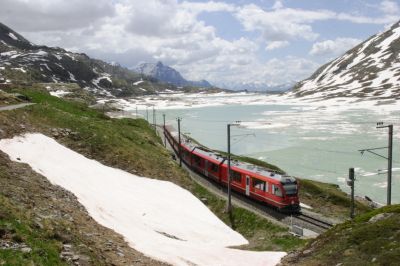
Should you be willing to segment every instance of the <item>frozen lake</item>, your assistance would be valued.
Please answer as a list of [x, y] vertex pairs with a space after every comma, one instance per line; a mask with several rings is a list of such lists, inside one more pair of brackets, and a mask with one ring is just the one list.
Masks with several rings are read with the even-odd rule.
[[[367, 148], [384, 147], [388, 146], [388, 129], [376, 129], [377, 121], [394, 124], [394, 133], [392, 202], [400, 203], [400, 160], [399, 156], [400, 124], [400, 108], [396, 105], [377, 105], [372, 102], [353, 102], [349, 100], [332, 100], [321, 102], [303, 102], [283, 97], [241, 93], [243, 94], [196, 95], [186, 95], [178, 94], [144, 98], [121, 103], [127, 111], [135, 112], [138, 106], [138, 113], [146, 118], [146, 109], [148, 110], [150, 123], [152, 120], [152, 104], [156, 111], [157, 123], [162, 124], [162, 113], [166, 115], [167, 124], [177, 125], [176, 118], [181, 117], [182, 132], [188, 134], [210, 148], [226, 151], [227, 145], [226, 127], [229, 122], [242, 121], [240, 127], [233, 127], [231, 140], [233, 153], [257, 158], [277, 165], [294, 176], [338, 184], [344, 191], [349, 191], [345, 181], [350, 167], [356, 168], [356, 194], [362, 196], [367, 195], [378, 202], [386, 203], [387, 177], [387, 160], [368, 153], [362, 155], [358, 150]], [[387, 157], [387, 149], [376, 151]]]

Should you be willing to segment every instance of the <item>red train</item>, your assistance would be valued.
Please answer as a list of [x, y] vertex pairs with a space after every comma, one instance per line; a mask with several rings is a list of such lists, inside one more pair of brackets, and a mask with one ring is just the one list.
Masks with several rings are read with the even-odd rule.
[[[231, 189], [236, 191], [249, 197], [275, 207], [282, 212], [300, 212], [300, 207], [298, 193], [298, 181], [293, 177], [276, 173], [266, 168], [235, 160], [231, 160]], [[219, 154], [206, 148], [194, 143], [189, 139], [181, 135], [181, 151], [182, 161], [193, 170], [226, 186], [228, 182], [227, 171], [228, 167], [226, 158]], [[178, 153], [179, 143], [177, 137], [179, 132], [173, 131], [172, 127], [166, 126], [164, 133], [166, 138], [175, 151]]]

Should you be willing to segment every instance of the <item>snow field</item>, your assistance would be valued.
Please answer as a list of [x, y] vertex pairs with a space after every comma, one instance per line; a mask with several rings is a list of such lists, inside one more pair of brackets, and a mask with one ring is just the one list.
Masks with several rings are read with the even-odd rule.
[[96, 221], [124, 236], [126, 240], [132, 247], [150, 257], [176, 265], [276, 265], [286, 253], [282, 252], [259, 252], [238, 250], [226, 247], [247, 244], [247, 240], [220, 221], [211, 211], [189, 192], [169, 182], [140, 177], [117, 169], [105, 166], [96, 161], [87, 158], [59, 144], [54, 140], [41, 134], [28, 134], [12, 139], [4, 139], [0, 141], [0, 149], [9, 155], [12, 160], [29, 164], [33, 170], [48, 178], [52, 183], [61, 186], [75, 194], [79, 201]]

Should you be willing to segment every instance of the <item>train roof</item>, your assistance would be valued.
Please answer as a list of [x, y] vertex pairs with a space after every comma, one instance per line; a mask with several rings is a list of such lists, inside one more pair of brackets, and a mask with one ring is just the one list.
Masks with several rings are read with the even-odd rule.
[[197, 149], [194, 150], [194, 153], [196, 153], [200, 155], [206, 156], [214, 160], [214, 161], [218, 161], [220, 163], [222, 162], [227, 158], [222, 155], [198, 145], [196, 145], [193, 147]]
[[[297, 180], [293, 177], [286, 175], [279, 174], [271, 170], [264, 167], [236, 160], [231, 160], [231, 168], [233, 169], [238, 168], [236, 169], [244, 170], [251, 173], [254, 173], [261, 176], [276, 180], [277, 181], [283, 183], [290, 183], [295, 181]], [[224, 162], [225, 165], [228, 162]]]
[[[231, 160], [231, 169], [236, 170], [234, 169], [242, 170], [275, 180], [282, 183], [290, 183], [296, 181], [294, 177], [286, 175], [279, 174], [270, 169], [245, 162], [237, 160]], [[210, 158], [221, 163], [222, 161], [224, 165], [227, 165], [226, 157], [201, 145], [194, 142], [191, 139], [184, 135], [182, 135], [181, 140], [182, 144], [186, 146], [189, 150], [193, 150], [193, 152]], [[167, 129], [170, 131], [172, 136], [177, 137], [178, 132], [175, 131], [173, 127], [169, 126]]]

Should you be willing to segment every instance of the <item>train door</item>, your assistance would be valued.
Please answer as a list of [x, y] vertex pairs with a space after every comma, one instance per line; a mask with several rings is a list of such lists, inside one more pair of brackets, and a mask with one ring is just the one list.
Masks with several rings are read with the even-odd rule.
[[249, 196], [250, 194], [250, 178], [247, 174], [246, 176], [246, 195]]
[[208, 162], [209, 161], [205, 160], [204, 171], [205, 176], [209, 177], [207, 176], [209, 176], [208, 169]]

